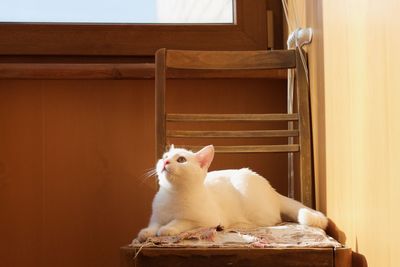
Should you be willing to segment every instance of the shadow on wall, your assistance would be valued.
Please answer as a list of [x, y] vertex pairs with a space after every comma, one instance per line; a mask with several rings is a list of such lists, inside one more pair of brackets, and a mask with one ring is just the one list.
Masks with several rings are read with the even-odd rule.
[[356, 236], [356, 244], [355, 251], [353, 251], [352, 256], [352, 266], [355, 267], [368, 267], [368, 264], [365, 256], [359, 253], [358, 252], [358, 240]]

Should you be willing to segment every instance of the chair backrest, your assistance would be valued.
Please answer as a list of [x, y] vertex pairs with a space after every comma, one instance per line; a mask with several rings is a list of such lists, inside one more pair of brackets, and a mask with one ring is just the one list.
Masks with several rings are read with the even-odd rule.
[[[219, 146], [215, 147], [216, 153], [299, 153], [300, 200], [309, 207], [313, 207], [311, 130], [310, 124], [309, 88], [305, 71], [301, 59], [300, 50], [250, 51], [194, 51], [159, 49], [156, 54], [155, 112], [156, 116], [156, 155], [158, 160], [168, 148], [170, 138], [255, 138], [286, 137], [291, 141], [286, 144]], [[297, 113], [269, 114], [172, 114], [166, 113], [166, 81], [169, 75], [175, 76], [176, 72], [195, 71], [257, 71], [271, 69], [295, 69], [296, 81], [295, 89], [297, 101]], [[288, 123], [290, 128], [275, 130], [217, 131], [192, 131], [167, 129], [167, 124], [173, 122], [252, 122], [283, 121]], [[195, 151], [201, 147], [188, 145], [184, 147]], [[297, 125], [297, 129], [293, 129], [292, 125]], [[299, 141], [295, 144], [293, 140]]]

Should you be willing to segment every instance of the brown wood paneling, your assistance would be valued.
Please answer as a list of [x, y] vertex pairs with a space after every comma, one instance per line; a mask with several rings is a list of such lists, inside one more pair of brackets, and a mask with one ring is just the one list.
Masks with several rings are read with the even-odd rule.
[[83, 83], [58, 81], [56, 82], [46, 82], [48, 89], [45, 94], [44, 105], [45, 115], [44, 136], [46, 144], [44, 148], [46, 171], [46, 209], [44, 225], [45, 231], [44, 236], [46, 240], [44, 251], [46, 251], [45, 266], [115, 266], [118, 253], [114, 248], [120, 242], [128, 242], [140, 227], [146, 223], [150, 210], [150, 201], [153, 194], [152, 183], [142, 184], [144, 170], [153, 166], [153, 142], [146, 134], [155, 129], [152, 122], [153, 113], [151, 108], [154, 104], [151, 91], [153, 81], [147, 81], [106, 83], [93, 81]]
[[[53, 80], [84, 79], [89, 80], [98, 79], [107, 80], [112, 79], [116, 80], [125, 79], [155, 79], [155, 67], [154, 63], [113, 63], [109, 62], [87, 63], [53, 63], [55, 62], [40, 63], [36, 62], [32, 63], [8, 63], [0, 63], [0, 79], [20, 79], [37, 80], [48, 79]], [[219, 78], [262, 78], [283, 79], [287, 79], [287, 71], [279, 69], [271, 70], [232, 71], [227, 70], [223, 71], [196, 70], [188, 71], [172, 70], [168, 71], [168, 78], [196, 78], [200, 79]]]
[[272, 10], [273, 14], [273, 18], [274, 39], [273, 41], [274, 45], [274, 49], [284, 49], [286, 46], [286, 36], [284, 36], [284, 31], [283, 29], [286, 24], [282, 9], [282, 4], [281, 0], [267, 0], [267, 8], [268, 10]]
[[105, 63], [114, 64], [144, 63], [154, 63], [154, 55], [144, 56], [86, 56], [64, 55], [19, 55], [0, 55], [0, 63], [31, 63], [40, 64], [44, 63], [51, 64], [58, 64], [62, 63], [67, 64], [101, 64]]
[[[129, 242], [147, 222], [150, 214], [151, 202], [155, 189], [152, 181], [144, 182], [142, 177], [146, 169], [154, 166], [154, 80], [115, 81], [11, 80], [0, 80], [0, 212], [1, 216], [0, 227], [0, 257], [3, 266], [26, 266], [39, 267], [62, 266], [119, 266], [119, 246]], [[284, 112], [286, 99], [285, 80], [244, 79], [226, 80], [169, 80], [171, 90], [167, 97], [167, 111], [203, 112], [207, 111], [236, 113], [240, 110], [257, 113]], [[286, 193], [286, 157], [279, 155], [251, 155], [241, 156], [217, 155], [211, 169], [249, 167], [268, 178], [280, 192]], [[194, 97], [199, 100], [192, 104], [184, 100]]]
[[152, 150], [153, 142], [145, 134], [155, 131], [153, 123], [148, 123], [153, 117], [152, 80], [134, 84], [127, 82], [114, 83], [94, 82], [9, 81], [0, 83], [1, 119], [1, 141], [0, 160], [3, 171], [1, 178], [1, 222], [0, 233], [2, 237], [0, 255], [3, 266], [116, 266], [118, 262], [118, 247], [135, 235], [137, 230], [147, 222], [153, 190], [150, 186], [142, 184], [140, 179], [145, 169], [154, 165], [152, 152], [141, 154], [141, 151]]
[[43, 141], [42, 98], [42, 92], [40, 86], [34, 90], [18, 83], [8, 83], [5, 87], [0, 85], [0, 217], [0, 261], [2, 266], [41, 266], [42, 261], [43, 233], [43, 194], [44, 186], [42, 156]]
[[142, 78], [154, 79], [154, 63], [83, 63], [4, 63], [0, 63], [0, 79], [35, 79], [39, 80], [44, 79], [58, 80], [63, 79], [86, 79], [90, 80], [97, 79], [129, 79]]

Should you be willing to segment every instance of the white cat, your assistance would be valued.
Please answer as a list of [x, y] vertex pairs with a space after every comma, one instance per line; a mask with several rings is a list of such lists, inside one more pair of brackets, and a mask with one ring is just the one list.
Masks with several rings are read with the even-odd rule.
[[276, 225], [281, 222], [281, 215], [305, 225], [315, 226], [323, 229], [327, 227], [328, 220], [322, 213], [308, 208], [299, 202], [279, 194], [274, 190], [266, 179], [247, 168], [236, 170], [227, 170], [207, 172], [214, 156], [214, 148], [211, 144], [196, 153], [186, 150], [172, 147], [158, 162], [156, 168], [160, 187], [153, 201], [152, 212], [149, 226], [141, 230], [138, 235], [138, 240], [143, 241], [152, 236], [164, 236], [175, 235], [188, 230], [200, 227], [215, 227], [219, 225], [228, 228], [251, 228]]

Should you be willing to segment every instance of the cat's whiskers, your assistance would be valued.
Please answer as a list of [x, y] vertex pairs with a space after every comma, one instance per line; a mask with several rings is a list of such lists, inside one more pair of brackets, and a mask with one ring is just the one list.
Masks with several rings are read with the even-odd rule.
[[157, 173], [156, 168], [152, 167], [153, 168], [148, 168], [140, 178], [141, 182], [140, 184], [142, 184], [146, 182], [149, 178], [155, 176]]

